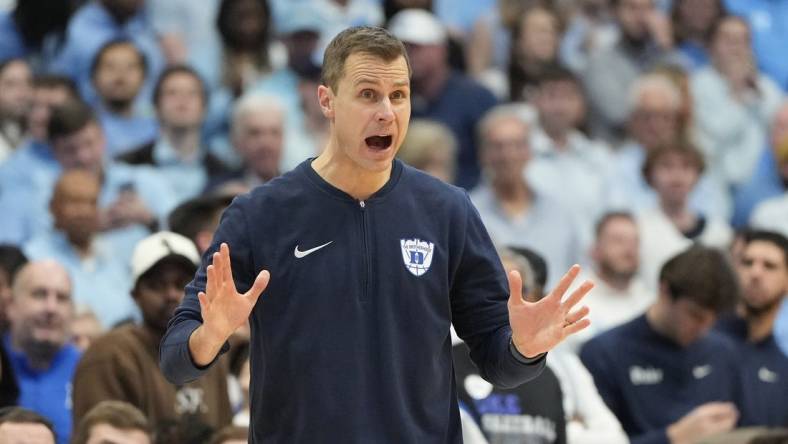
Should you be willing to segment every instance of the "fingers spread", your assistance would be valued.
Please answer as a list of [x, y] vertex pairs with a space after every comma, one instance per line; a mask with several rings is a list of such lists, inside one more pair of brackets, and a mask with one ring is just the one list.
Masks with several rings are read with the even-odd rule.
[[522, 296], [522, 279], [518, 271], [513, 270], [508, 273], [508, 279], [510, 292], [509, 305], [512, 306], [520, 305], [524, 303]]
[[229, 247], [226, 243], [222, 243], [220, 247], [220, 251], [222, 259], [222, 265], [221, 274], [223, 284], [230, 286], [234, 291], [235, 287], [234, 281], [232, 276]]
[[565, 319], [567, 323], [572, 324], [577, 322], [587, 316], [590, 310], [587, 306], [584, 306], [579, 309], [567, 315]]
[[209, 302], [207, 298], [206, 293], [200, 291], [197, 296], [200, 304], [201, 310], [205, 310], [209, 306]]
[[574, 323], [568, 325], [564, 329], [565, 335], [568, 336], [578, 332], [584, 329], [590, 325], [590, 319], [582, 319]]
[[574, 264], [561, 279], [555, 289], [550, 294], [548, 297], [558, 298], [560, 300], [571, 285], [574, 280], [580, 272], [580, 265]]
[[251, 300], [249, 301], [255, 304], [261, 293], [265, 290], [270, 280], [270, 273], [266, 270], [262, 270], [258, 275], [255, 280], [252, 287], [248, 291], [245, 296]]
[[569, 310], [577, 304], [594, 286], [593, 282], [589, 281], [584, 282], [571, 294], [563, 304], [566, 310]]

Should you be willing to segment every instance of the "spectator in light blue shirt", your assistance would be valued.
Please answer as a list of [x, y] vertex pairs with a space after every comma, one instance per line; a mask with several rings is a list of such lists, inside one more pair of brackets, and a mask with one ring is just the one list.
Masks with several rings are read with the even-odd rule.
[[139, 317], [136, 305], [130, 296], [131, 284], [129, 270], [122, 256], [113, 251], [112, 246], [99, 231], [99, 215], [98, 200], [101, 189], [99, 178], [92, 173], [82, 170], [70, 170], [62, 175], [56, 184], [49, 208], [53, 218], [53, 229], [42, 232], [25, 245], [25, 254], [32, 260], [51, 258], [56, 260], [67, 268], [73, 280], [75, 302], [89, 307], [106, 329], [121, 321]]
[[134, 46], [133, 42], [125, 40], [110, 41], [100, 49], [92, 65], [91, 76], [98, 98], [99, 119], [107, 138], [107, 153], [113, 158], [151, 142], [157, 137], [158, 127], [155, 118], [140, 106], [135, 106], [135, 101], [144, 83], [147, 63], [144, 55]]
[[145, 14], [144, 1], [140, 0], [129, 1], [119, 0], [93, 0], [81, 7], [72, 18], [67, 29], [65, 44], [58, 56], [53, 62], [52, 69], [56, 72], [67, 74], [76, 81], [83, 98], [93, 104], [96, 100], [96, 93], [91, 82], [91, 64], [100, 48], [109, 41], [120, 39], [129, 39], [142, 51], [147, 61], [147, 80], [138, 99], [142, 103], [146, 103], [150, 98], [154, 81], [164, 67], [165, 62], [155, 34]]
[[20, 388], [19, 406], [35, 411], [48, 419], [54, 424], [58, 444], [68, 444], [72, 429], [71, 406], [71, 383], [76, 367], [81, 355], [77, 348], [69, 343], [71, 322], [73, 318], [72, 282], [66, 269], [56, 261], [35, 261], [27, 264], [20, 270], [14, 283], [12, 300], [9, 310], [11, 330], [3, 339], [3, 346], [8, 354]]
[[788, 40], [788, 0], [725, 0], [726, 7], [732, 13], [745, 17], [749, 24], [752, 32], [753, 46], [759, 67], [764, 73], [768, 75], [780, 85], [782, 89], [788, 91], [788, 59], [785, 55], [785, 45]]

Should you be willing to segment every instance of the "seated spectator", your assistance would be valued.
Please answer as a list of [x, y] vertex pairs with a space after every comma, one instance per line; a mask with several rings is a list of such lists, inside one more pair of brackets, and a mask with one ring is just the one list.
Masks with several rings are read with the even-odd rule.
[[585, 71], [588, 63], [588, 58], [593, 54], [601, 50], [615, 45], [619, 37], [619, 30], [613, 16], [613, 5], [611, 0], [580, 0], [565, 5], [564, 19], [567, 23], [560, 46], [560, 59], [562, 63], [576, 73], [581, 73]]
[[580, 130], [586, 119], [586, 102], [582, 87], [577, 77], [569, 71], [559, 66], [543, 67], [542, 72], [533, 85], [532, 102], [538, 113], [538, 123], [529, 134], [534, 156], [527, 169], [528, 182], [538, 191], [552, 194], [564, 208], [570, 209], [579, 224], [582, 247], [589, 245], [592, 237], [593, 221], [598, 219], [604, 209], [604, 194], [610, 182], [612, 158], [609, 147], [603, 143], [591, 140]]
[[201, 127], [205, 117], [208, 95], [205, 85], [195, 70], [183, 65], [167, 67], [160, 77], [154, 89], [154, 101], [158, 118], [159, 135], [157, 140], [119, 156], [117, 160], [134, 165], [151, 165], [156, 167], [169, 184], [175, 195], [177, 201], [181, 202], [197, 195], [206, 187], [209, 179], [225, 173], [227, 169], [222, 161], [212, 154], [201, 143]]
[[704, 67], [709, 63], [708, 44], [711, 31], [714, 24], [725, 12], [722, 0], [677, 0], [672, 3], [672, 23], [673, 37], [676, 49], [688, 63], [688, 68], [692, 70]]
[[699, 150], [689, 143], [673, 145], [666, 145], [649, 152], [643, 167], [644, 178], [657, 193], [657, 206], [639, 212], [637, 219], [640, 236], [641, 276], [648, 287], [653, 288], [657, 283], [657, 276], [664, 262], [693, 243], [699, 243], [710, 247], [727, 248], [732, 239], [733, 231], [725, 221], [693, 210], [689, 205], [689, 196], [697, 184], [705, 168], [703, 157]]
[[11, 328], [9, 334], [4, 337], [3, 346], [8, 354], [20, 389], [19, 405], [44, 416], [54, 424], [58, 444], [68, 444], [71, 433], [72, 398], [71, 393], [72, 379], [81, 354], [77, 348], [69, 343], [71, 322], [73, 317], [72, 284], [66, 268], [54, 261], [29, 262], [18, 272], [13, 289], [13, 299], [9, 309]]
[[490, 92], [462, 73], [452, 70], [449, 64], [447, 49], [447, 30], [430, 12], [416, 9], [408, 9], [398, 12], [389, 22], [390, 31], [405, 44], [412, 68], [411, 89], [412, 118], [427, 118], [443, 123], [452, 130], [458, 142], [456, 184], [469, 190], [478, 183], [480, 176], [479, 158], [476, 145], [474, 132], [478, 122], [486, 112], [496, 104], [496, 99]]
[[591, 267], [586, 278], [596, 284], [584, 299], [584, 303], [591, 310], [588, 317], [591, 322], [590, 327], [569, 338], [566, 344], [572, 351], [577, 352], [582, 344], [591, 338], [605, 331], [631, 320], [641, 314], [654, 300], [654, 294], [638, 275], [640, 268], [640, 234], [634, 216], [626, 212], [609, 212], [602, 216], [596, 224], [595, 239], [590, 250]]
[[17, 273], [22, 266], [27, 263], [28, 259], [19, 248], [11, 245], [0, 245], [0, 335], [7, 333], [9, 326], [9, 322], [7, 309], [12, 300], [12, 290], [15, 278]]
[[[591, 376], [574, 353], [567, 351], [562, 344], [547, 355], [547, 366], [558, 378], [563, 396], [563, 408], [566, 419], [566, 434], [568, 444], [620, 444], [628, 442], [626, 436], [617, 420], [607, 407], [594, 386]], [[511, 249], [511, 256], [502, 253], [502, 261], [506, 270], [506, 263], [521, 264], [522, 269], [517, 268], [524, 280], [524, 293], [528, 293], [530, 299], [537, 300], [544, 296], [548, 267], [541, 256], [529, 249]]]
[[74, 420], [77, 424], [95, 404], [104, 400], [117, 400], [130, 403], [144, 413], [154, 429], [165, 429], [174, 422], [176, 431], [180, 425], [188, 423], [194, 430], [208, 427], [218, 429], [230, 423], [231, 414], [227, 390], [227, 369], [224, 361], [212, 367], [204, 377], [182, 386], [176, 386], [166, 381], [158, 365], [159, 344], [170, 318], [183, 297], [184, 288], [194, 275], [199, 257], [196, 249], [189, 239], [170, 232], [159, 232], [144, 239], [136, 247], [131, 263], [134, 284], [132, 295], [142, 311], [143, 323], [126, 325], [111, 331], [91, 345], [80, 362], [73, 379]]
[[62, 42], [64, 32], [74, 7], [72, 2], [54, 2], [47, 0], [25, 0], [11, 3], [13, 8], [0, 12], [0, 62], [16, 58], [22, 58], [28, 61], [37, 73], [46, 72]]
[[89, 307], [84, 305], [80, 305], [76, 308], [71, 330], [72, 334], [71, 342], [83, 353], [90, 345], [93, 342], [104, 334], [105, 330], [100, 321]]
[[137, 97], [142, 105], [150, 99], [154, 82], [164, 67], [165, 62], [156, 36], [148, 20], [144, 6], [146, 2], [139, 0], [130, 1], [124, 0], [94, 0], [82, 5], [70, 20], [66, 32], [65, 41], [58, 55], [51, 65], [51, 71], [68, 75], [77, 83], [82, 98], [92, 104], [96, 103], [97, 95], [92, 86], [91, 77], [92, 62], [102, 46], [111, 41], [126, 38], [130, 39], [143, 54], [146, 61], [145, 86]]
[[561, 27], [557, 13], [548, 7], [537, 4], [526, 9], [519, 18], [512, 32], [511, 54], [508, 69], [509, 92], [508, 96], [511, 101], [531, 101], [533, 92], [543, 72], [557, 63], [558, 49]]
[[[476, 422], [489, 442], [536, 442], [548, 444], [567, 444], [566, 427], [566, 416], [563, 408], [561, 384], [548, 365], [539, 376], [513, 389], [499, 389], [483, 379], [470, 356], [468, 347], [461, 341], [452, 348], [458, 400], [460, 404]], [[537, 302], [544, 294], [535, 291], [534, 274], [525, 259], [503, 251], [502, 260], [505, 271], [518, 270], [524, 279], [522, 298], [529, 302]]]
[[781, 196], [788, 188], [788, 135], [788, 101], [783, 101], [771, 122], [770, 135], [767, 146], [763, 147], [760, 152], [760, 157], [753, 173], [747, 182], [734, 189], [734, 203], [733, 226], [740, 227], [746, 225], [751, 218], [753, 209], [761, 202], [767, 199]]
[[248, 427], [232, 426], [227, 426], [217, 432], [211, 440], [209, 444], [246, 444], [248, 441]]
[[[32, 411], [19, 407], [9, 407], [0, 409], [0, 442], [11, 444], [23, 443], [48, 444], [55, 444], [55, 432], [51, 422], [42, 416]], [[19, 441], [20, 437], [24, 437], [26, 441]]]
[[784, 91], [788, 91], [788, 60], [784, 56], [784, 43], [788, 38], [788, 29], [783, 25], [788, 19], [788, 11], [785, 0], [760, 1], [746, 0], [725, 0], [726, 7], [731, 13], [746, 18], [752, 31], [752, 41], [757, 63], [761, 70], [780, 85]]
[[752, 231], [745, 235], [745, 246], [738, 264], [737, 269], [742, 287], [742, 294], [738, 314], [718, 323], [717, 330], [731, 338], [737, 348], [736, 355], [741, 368], [742, 406], [740, 425], [745, 426], [757, 425], [775, 427], [785, 426], [788, 422], [788, 356], [782, 352], [775, 340], [773, 332], [777, 315], [788, 291], [788, 238], [777, 233], [764, 231]]
[[231, 140], [234, 148], [242, 160], [242, 167], [235, 171], [218, 177], [208, 185], [208, 191], [219, 190], [229, 186], [233, 189], [244, 192], [269, 181], [281, 174], [281, 162], [284, 145], [285, 117], [285, 112], [280, 103], [274, 98], [255, 94], [251, 94], [241, 98], [235, 105], [232, 116]]
[[49, 206], [53, 221], [53, 228], [41, 232], [24, 246], [25, 253], [31, 260], [52, 259], [65, 266], [72, 278], [74, 299], [77, 304], [84, 304], [94, 312], [105, 328], [109, 328], [122, 321], [139, 317], [135, 305], [129, 296], [130, 284], [126, 264], [122, 256], [118, 255], [109, 239], [99, 232], [100, 227], [98, 201], [101, 188], [99, 178], [92, 172], [76, 169], [64, 173], [57, 182]]
[[711, 64], [692, 75], [692, 88], [698, 127], [710, 170], [721, 183], [729, 187], [741, 184], [749, 179], [755, 168], [762, 148], [766, 142], [766, 129], [783, 100], [783, 93], [773, 81], [758, 71], [755, 65], [751, 48], [750, 30], [746, 21], [740, 17], [723, 16], [714, 24], [710, 37]]
[[660, 283], [656, 302], [641, 316], [591, 339], [582, 348], [580, 358], [593, 376], [594, 382], [606, 404], [618, 418], [633, 444], [648, 443], [687, 443], [730, 430], [736, 425], [740, 414], [735, 403], [740, 400], [737, 356], [731, 343], [717, 332], [709, 331], [719, 314], [726, 312], [736, 301], [738, 288], [735, 275], [722, 252], [700, 246], [694, 246], [670, 259], [660, 270]]
[[567, 269], [577, 261], [578, 233], [571, 214], [548, 196], [533, 189], [525, 179], [523, 173], [531, 158], [529, 139], [529, 125], [522, 119], [518, 110], [512, 106], [500, 106], [490, 111], [479, 124], [480, 163], [484, 172], [484, 181], [471, 192], [471, 198], [494, 242], [498, 244], [533, 249], [546, 258], [551, 272], [548, 279], [549, 286], [557, 283], [560, 277], [555, 270]]
[[21, 59], [13, 59], [0, 62], [0, 164], [16, 149], [21, 146], [25, 132], [25, 118], [32, 99], [32, 75], [28, 63]]
[[103, 45], [96, 54], [91, 66], [91, 80], [97, 95], [97, 113], [104, 132], [107, 137], [107, 153], [112, 159], [151, 142], [158, 136], [158, 126], [156, 120], [148, 114], [147, 106], [143, 107], [135, 101], [144, 84], [147, 68], [147, 62], [142, 52], [130, 40], [113, 40]]
[[402, 161], [447, 183], [452, 183], [455, 175], [456, 149], [457, 143], [451, 131], [444, 124], [424, 119], [414, 119], [409, 124], [408, 131], [397, 155]]
[[170, 230], [193, 241], [201, 256], [208, 248], [212, 241], [214, 233], [219, 224], [220, 218], [223, 212], [233, 200], [234, 195], [212, 194], [205, 194], [182, 203], [169, 214], [167, 224]]
[[612, 143], [618, 141], [623, 135], [627, 119], [628, 92], [638, 77], [658, 64], [669, 60], [672, 43], [669, 22], [656, 7], [654, 0], [617, 0], [612, 2], [615, 20], [620, 31], [618, 41], [613, 45], [590, 55], [583, 79], [588, 92], [591, 111], [589, 124], [593, 135]]
[[100, 402], [93, 407], [76, 425], [74, 435], [71, 444], [107, 444], [111, 443], [134, 444], [151, 444], [150, 428], [147, 418], [140, 410], [125, 402], [108, 400]]

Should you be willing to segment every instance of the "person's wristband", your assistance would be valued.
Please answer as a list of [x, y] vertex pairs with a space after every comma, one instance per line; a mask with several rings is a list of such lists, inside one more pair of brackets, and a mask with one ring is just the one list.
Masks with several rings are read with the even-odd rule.
[[514, 344], [512, 339], [510, 337], [509, 345], [509, 349], [514, 358], [519, 362], [525, 364], [532, 364], [537, 362], [544, 358], [547, 353], [542, 353], [534, 357], [530, 358], [526, 357], [521, 353], [519, 351]]

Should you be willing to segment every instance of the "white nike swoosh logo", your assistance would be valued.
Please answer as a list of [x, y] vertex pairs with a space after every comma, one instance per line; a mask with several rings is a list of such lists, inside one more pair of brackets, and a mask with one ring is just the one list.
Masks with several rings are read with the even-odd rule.
[[298, 244], [295, 248], [294, 253], [295, 257], [299, 259], [304, 257], [318, 250], [327, 246], [333, 242], [334, 241], [330, 241], [326, 243], [308, 250], [303, 251], [299, 251], [298, 246]]

